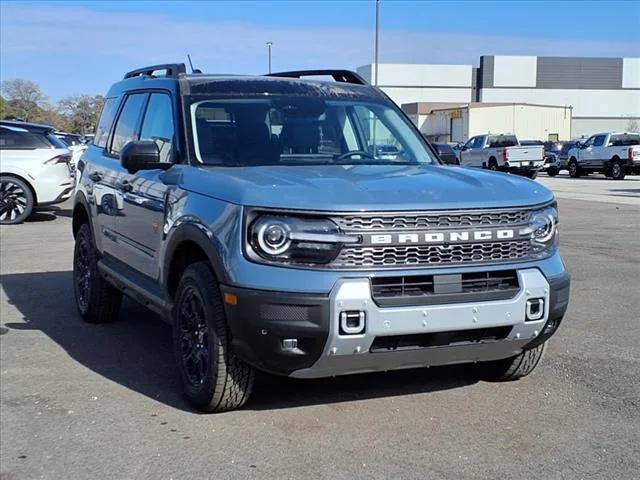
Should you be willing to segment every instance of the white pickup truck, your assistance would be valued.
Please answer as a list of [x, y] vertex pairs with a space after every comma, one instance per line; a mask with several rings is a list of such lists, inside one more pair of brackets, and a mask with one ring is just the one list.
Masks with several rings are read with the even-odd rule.
[[544, 146], [520, 146], [518, 139], [515, 135], [501, 135], [487, 134], [473, 137], [462, 146], [460, 152], [460, 164], [466, 166], [477, 167], [510, 172], [526, 176], [532, 179], [536, 177], [538, 172], [544, 165]]
[[576, 178], [586, 174], [600, 172], [616, 180], [622, 180], [627, 173], [640, 174], [640, 133], [600, 133], [591, 136], [585, 142], [575, 146], [567, 154], [569, 161], [568, 168], [571, 177]]

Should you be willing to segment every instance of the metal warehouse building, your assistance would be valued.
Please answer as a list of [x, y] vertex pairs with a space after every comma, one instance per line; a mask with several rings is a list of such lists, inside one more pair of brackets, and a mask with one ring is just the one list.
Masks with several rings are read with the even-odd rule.
[[[482, 56], [478, 67], [463, 65], [428, 65], [382, 64], [378, 65], [378, 85], [399, 105], [426, 103], [454, 109], [462, 104], [468, 105], [469, 129], [465, 133], [481, 131], [497, 132], [509, 124], [509, 119], [501, 119], [499, 115], [508, 113], [508, 104], [516, 109], [521, 108], [524, 116], [529, 111], [532, 118], [536, 116], [535, 109], [561, 107], [564, 113], [569, 109], [572, 115], [568, 137], [563, 138], [560, 127], [549, 125], [545, 136], [535, 138], [545, 140], [559, 132], [561, 140], [589, 135], [599, 131], [624, 131], [634, 129], [640, 121], [640, 58], [598, 58], [511, 56]], [[357, 72], [370, 81], [374, 80], [375, 66], [367, 65], [359, 68]], [[479, 113], [477, 103], [492, 105], [493, 110]], [[447, 133], [452, 137], [458, 135], [450, 129], [460, 127], [454, 122]], [[512, 124], [522, 126], [517, 115], [513, 114]], [[488, 124], [478, 123], [483, 114]], [[405, 110], [412, 111], [417, 107], [406, 105]], [[537, 135], [543, 135], [544, 131], [537, 130]], [[523, 138], [532, 136], [524, 132]], [[420, 107], [426, 111], [428, 105]], [[550, 118], [555, 115], [549, 111]]]
[[429, 140], [445, 142], [462, 142], [476, 135], [487, 133], [514, 133], [521, 139], [542, 139], [557, 140], [570, 138], [572, 121], [571, 108], [546, 105], [503, 103], [489, 103], [471, 102], [459, 105], [422, 103], [404, 104], [403, 109]]

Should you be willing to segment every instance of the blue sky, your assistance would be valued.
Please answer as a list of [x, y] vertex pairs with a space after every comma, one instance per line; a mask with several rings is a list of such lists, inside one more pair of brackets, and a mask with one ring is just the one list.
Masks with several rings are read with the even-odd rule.
[[[0, 4], [0, 79], [28, 78], [38, 82], [53, 102], [65, 95], [83, 93], [102, 93], [127, 70], [147, 64], [186, 60], [186, 53], [191, 53], [197, 68], [210, 72], [261, 73], [267, 70], [265, 41], [274, 41], [273, 69], [340, 67], [354, 69], [373, 60], [374, 4], [372, 0], [354, 1], [161, 2], [83, 1], [18, 2], [2, 0]], [[395, 1], [383, 0], [381, 6], [380, 58], [382, 62], [403, 63], [477, 64], [480, 55], [505, 54], [576, 56], [640, 56], [640, 1], [608, 2], [516, 2]]]

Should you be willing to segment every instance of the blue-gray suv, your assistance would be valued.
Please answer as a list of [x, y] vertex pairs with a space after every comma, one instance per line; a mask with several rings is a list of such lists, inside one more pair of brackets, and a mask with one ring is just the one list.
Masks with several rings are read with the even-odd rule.
[[475, 363], [484, 377], [499, 380], [517, 379], [533, 371], [566, 312], [570, 280], [558, 251], [558, 214], [553, 193], [534, 181], [506, 174], [443, 165], [408, 117], [384, 94], [350, 71], [300, 71], [261, 76], [220, 76], [186, 72], [183, 63], [145, 67], [129, 73], [109, 90], [94, 140], [79, 162], [73, 219], [75, 296], [81, 316], [92, 323], [117, 319], [123, 293], [155, 311], [173, 325], [175, 354], [187, 399], [202, 411], [224, 411], [242, 406], [251, 394], [255, 369], [301, 379], [458, 363]]

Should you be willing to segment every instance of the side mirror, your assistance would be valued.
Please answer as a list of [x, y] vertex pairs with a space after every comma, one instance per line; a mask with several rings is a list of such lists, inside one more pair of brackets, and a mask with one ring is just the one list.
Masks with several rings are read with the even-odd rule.
[[159, 150], [155, 142], [151, 141], [131, 141], [122, 148], [120, 155], [120, 161], [122, 166], [130, 173], [134, 173], [140, 170], [161, 169], [166, 169], [172, 165], [169, 163], [161, 163], [160, 160]]
[[461, 145], [459, 148], [460, 151], [465, 151], [469, 148], [465, 145]]

